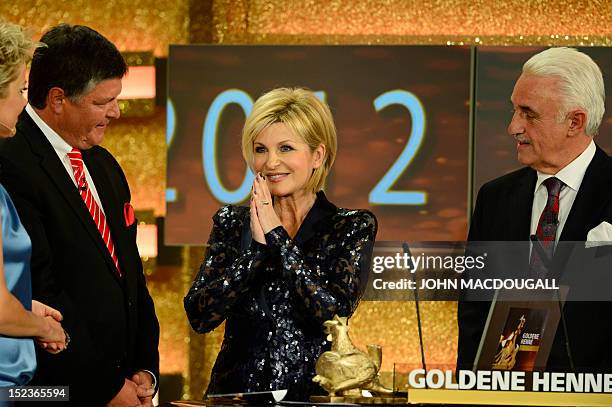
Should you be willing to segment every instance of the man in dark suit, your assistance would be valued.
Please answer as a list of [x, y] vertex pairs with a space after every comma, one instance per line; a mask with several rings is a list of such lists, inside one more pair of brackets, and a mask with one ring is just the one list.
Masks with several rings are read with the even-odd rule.
[[[524, 66], [511, 97], [514, 113], [507, 132], [516, 140], [518, 160], [526, 167], [486, 183], [479, 191], [470, 227], [468, 241], [529, 241], [532, 235], [543, 250], [539, 251], [534, 245], [522, 259], [534, 273], [563, 270], [572, 250], [562, 250], [558, 242], [612, 240], [612, 160], [593, 141], [603, 117], [605, 97], [601, 70], [586, 54], [567, 48], [552, 48], [533, 56]], [[558, 327], [546, 370], [577, 371], [612, 370], [612, 354], [609, 343], [612, 332], [612, 303], [567, 302], [564, 308], [566, 336], [562, 322]], [[459, 333], [457, 369], [472, 369], [491, 303], [460, 302], [458, 311]]]
[[136, 243], [136, 227], [127, 180], [119, 165], [110, 153], [99, 145], [109, 122], [119, 117], [117, 98], [127, 66], [115, 46], [94, 30], [83, 26], [60, 25], [51, 29], [40, 39], [46, 46], [38, 48], [34, 55], [29, 78], [29, 102], [17, 125], [17, 135], [0, 148], [1, 180], [13, 198], [22, 221], [32, 240], [32, 271], [33, 297], [59, 309], [64, 316], [63, 325], [71, 339], [68, 349], [58, 356], [48, 357], [46, 352], [37, 352], [38, 366], [32, 385], [69, 385], [71, 404], [81, 406], [150, 406], [159, 371], [158, 341], [159, 327], [152, 300], [148, 292]]

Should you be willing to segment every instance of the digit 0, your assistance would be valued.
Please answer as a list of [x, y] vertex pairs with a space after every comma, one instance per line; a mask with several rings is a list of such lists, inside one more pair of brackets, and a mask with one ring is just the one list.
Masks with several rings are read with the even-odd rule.
[[238, 89], [228, 89], [217, 96], [212, 103], [208, 111], [205, 121], [203, 132], [202, 154], [205, 179], [215, 199], [223, 203], [232, 204], [238, 203], [244, 201], [248, 196], [254, 176], [247, 166], [242, 184], [236, 190], [228, 190], [222, 183], [219, 176], [216, 154], [216, 147], [217, 133], [219, 121], [224, 109], [231, 104], [238, 104], [242, 109], [246, 116], [250, 114], [253, 105], [253, 101], [249, 95], [243, 91]]

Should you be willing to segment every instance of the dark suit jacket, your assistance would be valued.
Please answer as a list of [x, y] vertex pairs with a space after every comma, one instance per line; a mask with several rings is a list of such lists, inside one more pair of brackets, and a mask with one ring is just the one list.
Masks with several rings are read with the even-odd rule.
[[[470, 227], [468, 241], [528, 241], [530, 235], [531, 213], [534, 191], [537, 179], [537, 172], [529, 168], [523, 168], [487, 183], [479, 191]], [[612, 303], [566, 302], [564, 309], [570, 349], [576, 370], [612, 370], [612, 354], [609, 343], [612, 332]], [[588, 231], [605, 221], [612, 223], [612, 159], [597, 146], [597, 151], [587, 170], [560, 237], [560, 241], [586, 241]], [[489, 309], [490, 303], [460, 302], [458, 311], [459, 333], [457, 369], [472, 369], [474, 361]], [[570, 371], [570, 362], [566, 349], [566, 339], [560, 322], [546, 369]], [[557, 250], [552, 261], [553, 269], [559, 270], [568, 259], [569, 251]], [[522, 260], [527, 263], [530, 256], [526, 253]]]
[[158, 349], [159, 327], [152, 300], [148, 292], [136, 243], [136, 222], [127, 227], [124, 218], [124, 204], [130, 202], [130, 193], [126, 178], [117, 162], [107, 150], [97, 146], [83, 152], [83, 159], [93, 179], [104, 209], [123, 276], [119, 277], [99, 232], [73, 182], [47, 139], [25, 111], [19, 118], [17, 135], [0, 146], [1, 181], [11, 195], [22, 221], [32, 240], [32, 275], [33, 297], [61, 311], [64, 317], [62, 324], [72, 340], [67, 350], [55, 356], [37, 349], [38, 368], [31, 385], [70, 385], [70, 401], [77, 405], [97, 406], [106, 404], [120, 389], [126, 377], [141, 369], [151, 370], [158, 378]]

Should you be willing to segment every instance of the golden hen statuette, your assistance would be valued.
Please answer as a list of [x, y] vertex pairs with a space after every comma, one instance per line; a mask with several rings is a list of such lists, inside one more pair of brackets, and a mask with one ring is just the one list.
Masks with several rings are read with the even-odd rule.
[[316, 375], [313, 380], [326, 390], [330, 397], [339, 396], [361, 397], [361, 390], [367, 390], [377, 395], [393, 395], [393, 390], [386, 388], [379, 383], [378, 374], [382, 361], [382, 348], [378, 345], [367, 345], [367, 353], [360, 350], [352, 343], [348, 331], [347, 317], [340, 317], [336, 315], [333, 319], [324, 322], [325, 331], [327, 335], [327, 339], [331, 344], [331, 350], [323, 353], [318, 359], [315, 367]]

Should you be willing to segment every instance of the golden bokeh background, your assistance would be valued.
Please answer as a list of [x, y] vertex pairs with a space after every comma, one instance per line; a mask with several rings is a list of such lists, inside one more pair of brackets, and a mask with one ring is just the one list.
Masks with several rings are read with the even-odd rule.
[[[612, 41], [612, 1], [526, 0], [499, 1], [489, 0], [380, 0], [376, 1], [342, 0], [236, 0], [74, 0], [67, 2], [40, 0], [20, 0], [0, 2], [0, 18], [29, 27], [36, 39], [48, 28], [61, 22], [90, 25], [115, 43], [121, 51], [150, 51], [157, 57], [167, 57], [169, 44], [206, 43], [231, 44], [389, 44], [454, 45], [561, 45], [610, 46]], [[156, 266], [154, 258], [146, 262], [147, 279], [161, 325], [160, 357], [162, 374], [183, 376], [182, 398], [201, 398], [223, 336], [223, 327], [207, 335], [196, 335], [191, 332], [184, 315], [182, 300], [203, 256], [204, 248], [186, 247], [181, 249], [178, 264]], [[124, 169], [130, 183], [135, 209], [164, 217], [166, 156], [165, 135], [165, 108], [158, 107], [152, 115], [139, 118], [123, 117], [109, 127], [104, 144], [115, 156]], [[398, 371], [420, 365], [420, 356], [414, 302], [363, 302], [351, 320], [351, 332], [356, 343], [362, 348], [368, 343], [380, 343], [384, 348], [383, 370], [391, 371], [396, 361]], [[422, 303], [424, 346], [428, 365], [450, 366], [456, 358], [456, 304], [448, 302]]]

